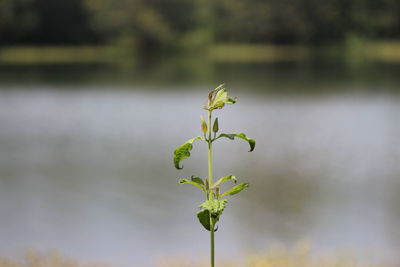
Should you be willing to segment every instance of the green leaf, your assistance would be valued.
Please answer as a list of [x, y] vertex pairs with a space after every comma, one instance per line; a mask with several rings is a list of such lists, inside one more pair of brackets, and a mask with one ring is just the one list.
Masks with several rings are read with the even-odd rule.
[[229, 98], [228, 95], [228, 94], [225, 88], [223, 88], [217, 92], [213, 101], [212, 105], [212, 109], [219, 109], [223, 108], [225, 104], [234, 104], [236, 101], [236, 99]]
[[247, 137], [246, 134], [242, 133], [234, 133], [230, 134], [222, 133], [217, 138], [217, 139], [223, 137], [230, 138], [228, 139], [234, 140], [235, 137], [240, 138], [247, 141], [249, 143], [250, 147], [250, 148], [249, 152], [253, 151], [255, 147], [255, 140]]
[[196, 137], [191, 139], [187, 141], [183, 144], [177, 148], [175, 149], [174, 154], [174, 160], [173, 158], [175, 168], [180, 169], [184, 168], [182, 167], [179, 166], [181, 161], [189, 157], [190, 155], [190, 151], [191, 151], [193, 146], [193, 142], [200, 139], [203, 139], [199, 136]]
[[217, 217], [219, 217], [222, 213], [226, 206], [227, 200], [225, 199], [211, 199], [213, 200], [208, 200], [202, 203], [199, 207], [200, 208], [208, 210], [214, 218]]
[[234, 195], [240, 192], [244, 189], [248, 187], [249, 187], [249, 183], [243, 183], [245, 184], [240, 184], [236, 186], [235, 186], [226, 192], [222, 194], [221, 193], [221, 197], [223, 197], [227, 195]]
[[236, 103], [236, 99], [235, 99], [228, 97], [228, 95], [227, 91], [224, 87], [224, 84], [222, 84], [210, 92], [208, 98], [208, 102], [205, 108], [206, 109], [210, 111], [214, 109], [219, 109], [223, 108], [225, 104], [232, 104]]
[[197, 213], [197, 216], [200, 222], [204, 227], [206, 229], [210, 232], [210, 217], [214, 225], [218, 222], [221, 215], [226, 206], [227, 200], [225, 199], [211, 199], [213, 200], [208, 200], [204, 202], [198, 207], [202, 209], [202, 210]]
[[[210, 231], [210, 215], [209, 211], [204, 209], [204, 210], [197, 212], [197, 216], [199, 220], [199, 221], [203, 226], [206, 230]], [[211, 218], [213, 221], [214, 226], [219, 221], [219, 217], [217, 218]], [[216, 231], [217, 231], [218, 227], [213, 230]]]
[[199, 220], [199, 221], [203, 226], [206, 230], [210, 231], [210, 214], [208, 210], [204, 209], [198, 212], [197, 211], [197, 216]]
[[191, 180], [196, 183], [204, 186], [205, 185], [203, 180], [199, 177], [197, 177], [191, 176]]
[[199, 185], [197, 182], [191, 181], [185, 178], [182, 179], [177, 182], [180, 184], [186, 184], [184, 183], [190, 184], [199, 188], [204, 191], [205, 190], [203, 186]]
[[229, 180], [233, 180], [236, 184], [237, 180], [236, 177], [233, 175], [229, 175], [224, 177], [223, 177], [218, 180], [213, 186], [213, 188], [215, 188], [224, 182]]

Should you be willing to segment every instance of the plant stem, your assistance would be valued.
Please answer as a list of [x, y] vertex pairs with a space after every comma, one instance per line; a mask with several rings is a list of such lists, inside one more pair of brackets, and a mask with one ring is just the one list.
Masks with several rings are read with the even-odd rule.
[[[211, 131], [212, 113], [213, 112], [209, 111], [208, 116], [208, 177], [209, 185], [211, 188], [213, 184], [212, 159], [212, 148]], [[214, 267], [214, 221], [212, 218], [210, 213], [210, 253], [211, 267]], [[213, 198], [213, 194], [212, 190], [210, 190], [209, 197], [210, 200], [214, 199]]]
[[[209, 111], [208, 122], [208, 162], [208, 179], [210, 187], [213, 185], [213, 179], [212, 162], [212, 148], [211, 129], [211, 125], [212, 113], [213, 112]], [[212, 199], [213, 198], [212, 191], [210, 191], [210, 199]]]
[[[214, 254], [214, 223], [211, 223], [210, 226], [210, 231], [211, 229], [210, 234], [211, 232], [210, 237], [210, 251], [211, 249], [210, 253], [211, 267], [214, 267], [214, 263], [215, 259]], [[210, 219], [212, 222], [211, 216]]]

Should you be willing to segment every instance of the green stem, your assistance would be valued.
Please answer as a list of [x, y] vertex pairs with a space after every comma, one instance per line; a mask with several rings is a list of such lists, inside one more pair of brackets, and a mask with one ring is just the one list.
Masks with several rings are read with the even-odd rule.
[[[211, 249], [210, 253], [211, 267], [214, 267], [214, 263], [215, 259], [214, 254], [214, 223], [212, 222], [210, 225], [210, 231], [211, 229], [210, 234], [211, 232], [210, 237], [210, 251]], [[213, 221], [212, 218], [211, 220], [211, 215], [209, 220]]]
[[[213, 179], [212, 162], [212, 148], [211, 129], [211, 120], [212, 116], [211, 115], [211, 111], [209, 111], [208, 122], [208, 161], [208, 176], [209, 186], [212, 187], [213, 183]], [[210, 191], [210, 199], [212, 199], [213, 198], [212, 193], [212, 191]]]
[[[213, 184], [212, 159], [212, 148], [211, 131], [212, 113], [213, 112], [209, 111], [208, 116], [208, 177], [209, 185], [211, 188]], [[211, 213], [210, 215], [210, 253], [211, 267], [214, 267], [214, 263], [215, 259], [214, 254], [214, 221], [211, 216]], [[213, 194], [212, 190], [210, 190], [209, 197], [210, 200], [214, 199], [213, 198]]]

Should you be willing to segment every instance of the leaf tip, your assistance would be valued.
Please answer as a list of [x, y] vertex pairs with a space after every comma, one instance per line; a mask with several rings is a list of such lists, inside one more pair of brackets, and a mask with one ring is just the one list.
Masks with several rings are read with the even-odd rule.
[[174, 157], [174, 167], [179, 170], [183, 169], [183, 164], [181, 168], [179, 165], [180, 161], [177, 161]]
[[255, 145], [256, 143], [254, 139], [249, 139], [249, 142], [250, 148], [249, 152], [251, 152], [255, 149]]

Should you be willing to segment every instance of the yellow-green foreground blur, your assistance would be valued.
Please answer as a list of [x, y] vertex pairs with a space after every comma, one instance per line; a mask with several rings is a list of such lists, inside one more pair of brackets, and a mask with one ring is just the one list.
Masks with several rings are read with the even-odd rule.
[[[248, 254], [241, 262], [221, 259], [218, 267], [396, 267], [388, 263], [370, 263], [371, 259], [357, 257], [355, 254], [348, 250], [341, 252], [329, 254], [325, 254], [317, 257], [311, 256], [312, 252], [310, 246], [306, 243], [300, 243], [292, 249], [287, 249], [277, 246], [262, 252]], [[62, 256], [59, 252], [52, 252], [43, 254], [33, 251], [26, 253], [22, 259], [14, 259], [0, 258], [0, 267], [94, 267], [117, 267], [119, 265], [95, 263], [85, 263]], [[206, 258], [200, 262], [183, 257], [173, 257], [157, 258], [153, 260], [153, 266], [158, 267], [205, 267], [209, 265], [208, 261]], [[372, 258], [374, 253], [370, 254]], [[137, 265], [131, 267], [139, 267]]]

